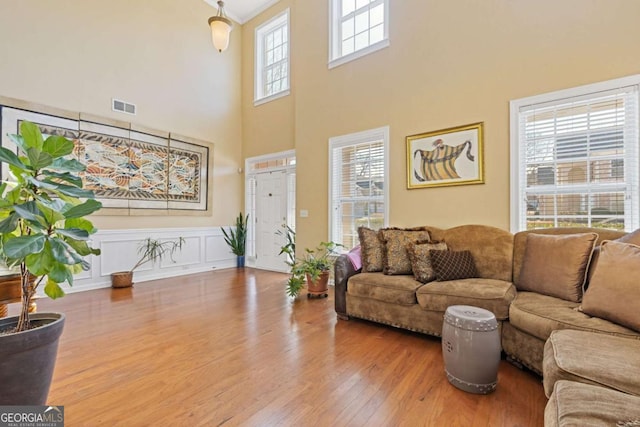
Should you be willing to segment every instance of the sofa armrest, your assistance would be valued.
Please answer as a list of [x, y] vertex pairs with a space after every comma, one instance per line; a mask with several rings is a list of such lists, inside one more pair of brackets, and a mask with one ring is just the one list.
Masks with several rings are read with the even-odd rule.
[[349, 258], [345, 255], [341, 255], [335, 260], [334, 267], [335, 301], [335, 310], [339, 319], [348, 320], [348, 316], [346, 310], [346, 296], [348, 279], [352, 276], [360, 272], [361, 270], [355, 270]]

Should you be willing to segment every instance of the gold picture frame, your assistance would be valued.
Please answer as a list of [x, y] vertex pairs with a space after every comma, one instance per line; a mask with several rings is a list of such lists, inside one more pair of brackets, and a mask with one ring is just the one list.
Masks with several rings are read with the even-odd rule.
[[411, 189], [474, 184], [484, 184], [483, 140], [484, 126], [483, 122], [407, 136], [406, 141], [407, 171], [407, 188]]

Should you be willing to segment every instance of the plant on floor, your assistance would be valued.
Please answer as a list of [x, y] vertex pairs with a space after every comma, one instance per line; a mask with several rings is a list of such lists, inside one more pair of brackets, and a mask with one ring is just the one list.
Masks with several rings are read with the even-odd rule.
[[231, 249], [231, 252], [239, 258], [237, 263], [238, 267], [244, 267], [244, 258], [246, 250], [246, 242], [248, 227], [248, 219], [249, 215], [243, 216], [242, 212], [240, 212], [236, 219], [235, 229], [231, 228], [227, 231], [221, 226], [221, 230], [224, 236], [224, 240]]
[[64, 137], [52, 135], [45, 139], [35, 124], [23, 121], [20, 126], [20, 135], [8, 135], [20, 151], [19, 155], [4, 147], [0, 147], [0, 161], [7, 164], [11, 176], [0, 184], [0, 256], [8, 267], [19, 267], [22, 293], [22, 306], [15, 332], [25, 331], [30, 327], [29, 304], [40, 285], [44, 282], [44, 292], [53, 299], [64, 296], [60, 283], [73, 284], [73, 275], [90, 266], [82, 257], [100, 254], [100, 250], [91, 248], [88, 243], [89, 236], [98, 230], [85, 217], [101, 208], [102, 204], [95, 200], [93, 191], [85, 189], [77, 172], [85, 171], [85, 166], [73, 158], [66, 158], [73, 153], [74, 143]]
[[287, 282], [286, 292], [291, 297], [297, 297], [304, 286], [305, 278], [310, 287], [316, 285], [322, 278], [324, 283], [318, 291], [323, 292], [326, 288], [329, 272], [333, 264], [336, 255], [336, 249], [342, 245], [332, 242], [322, 242], [314, 249], [306, 248], [303, 256], [297, 258], [293, 258], [293, 262], [289, 264], [291, 267], [290, 277]]

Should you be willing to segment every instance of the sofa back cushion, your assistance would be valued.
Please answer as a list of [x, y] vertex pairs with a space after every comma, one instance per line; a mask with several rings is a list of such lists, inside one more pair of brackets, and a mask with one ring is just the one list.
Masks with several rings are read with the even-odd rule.
[[433, 227], [427, 227], [431, 235], [431, 240], [444, 241], [451, 251], [463, 251], [468, 250], [472, 255], [479, 278], [502, 280], [512, 282], [513, 248], [513, 234], [505, 230], [494, 227], [482, 225], [463, 225], [448, 229], [441, 229]]
[[[617, 239], [625, 235], [626, 233], [614, 230], [601, 229], [584, 227], [578, 227], [576, 228], [560, 228], [538, 229], [518, 232], [514, 235], [513, 248], [513, 282], [517, 287], [519, 283], [520, 273], [522, 266], [527, 236], [530, 234], [557, 235], [588, 233], [596, 233], [598, 236], [596, 243], [597, 246], [604, 240], [612, 240]], [[594, 265], [591, 262], [590, 266]]]
[[636, 303], [640, 300], [640, 285], [638, 281], [640, 277], [640, 246], [614, 241], [607, 241], [602, 244], [598, 266], [595, 270], [589, 289], [585, 292], [582, 308], [583, 312], [592, 316], [600, 317], [628, 327], [640, 333], [640, 312]]

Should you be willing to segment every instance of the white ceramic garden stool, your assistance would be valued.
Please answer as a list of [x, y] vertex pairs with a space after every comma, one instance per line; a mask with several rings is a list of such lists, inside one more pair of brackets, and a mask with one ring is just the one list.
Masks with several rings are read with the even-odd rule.
[[500, 358], [501, 348], [498, 324], [494, 314], [487, 310], [476, 307], [463, 305], [449, 306], [445, 313], [442, 334], [442, 343], [445, 371], [448, 379], [451, 384], [460, 389], [468, 392], [480, 394], [487, 394], [495, 390], [497, 383], [497, 375]]

